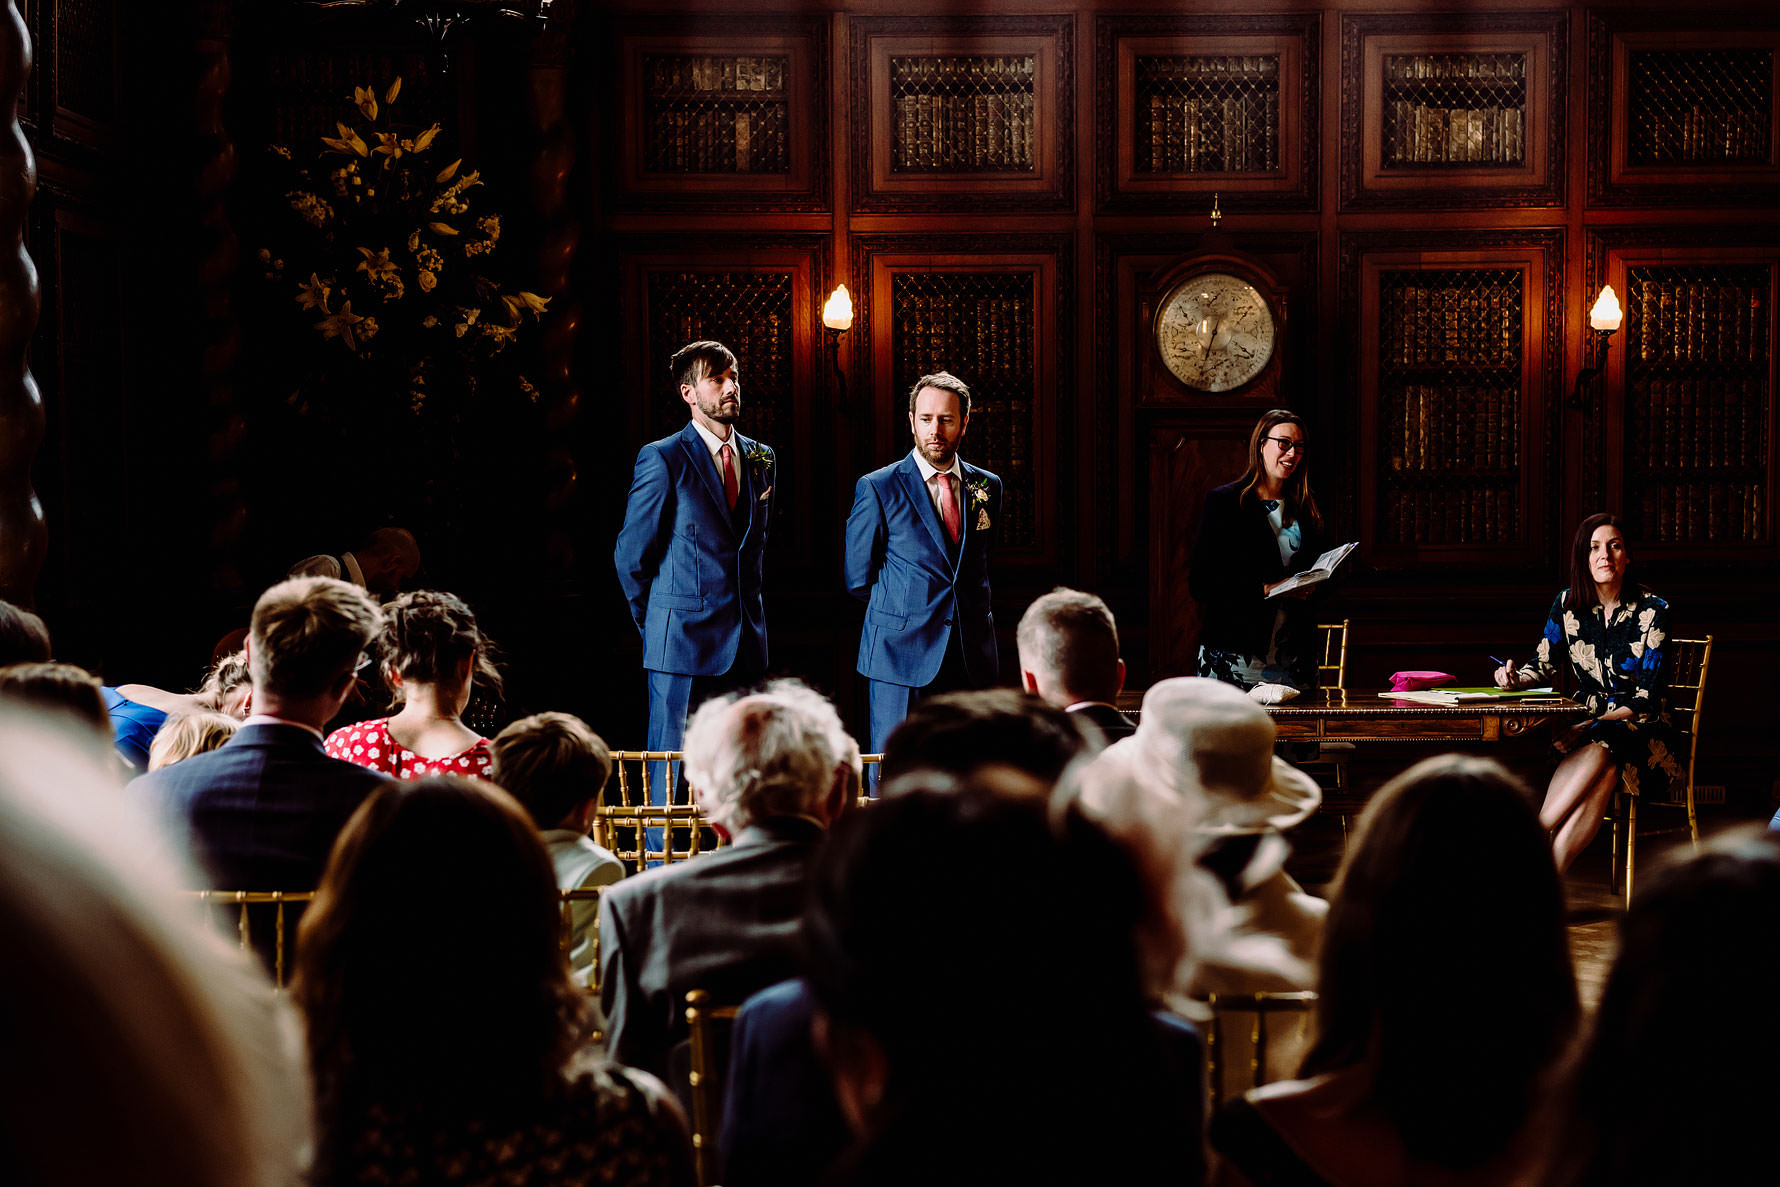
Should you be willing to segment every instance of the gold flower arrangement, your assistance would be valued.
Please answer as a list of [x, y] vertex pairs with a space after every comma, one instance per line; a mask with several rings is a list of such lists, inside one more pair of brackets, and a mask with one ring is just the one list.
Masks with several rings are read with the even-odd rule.
[[[302, 319], [293, 344], [305, 376], [289, 397], [300, 413], [306, 409], [309, 388], [323, 377], [352, 371], [381, 389], [399, 381], [412, 411], [419, 414], [432, 391], [453, 383], [473, 397], [480, 381], [510, 370], [493, 363], [549, 306], [549, 299], [521, 288], [504, 289], [499, 270], [502, 228], [499, 215], [473, 208], [484, 184], [478, 170], [464, 170], [462, 160], [438, 161], [439, 123], [417, 128], [397, 122], [394, 112], [403, 84], [398, 76], [380, 94], [370, 86], [353, 88], [354, 117], [336, 122], [337, 135], [319, 137], [320, 147], [309, 159], [299, 160], [290, 147], [273, 145], [284, 212], [272, 220], [258, 257], [263, 275], [290, 303], [274, 302]], [[537, 391], [516, 373], [511, 387], [533, 402]]]

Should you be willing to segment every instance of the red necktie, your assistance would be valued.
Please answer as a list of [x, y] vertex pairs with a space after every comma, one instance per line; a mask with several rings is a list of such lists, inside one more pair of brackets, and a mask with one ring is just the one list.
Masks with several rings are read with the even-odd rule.
[[720, 455], [725, 495], [729, 509], [733, 510], [739, 498], [739, 478], [733, 462], [733, 454], [730, 445], [726, 443], [721, 446]]
[[960, 513], [953, 487], [952, 476], [948, 474], [938, 474], [938, 501], [940, 514], [952, 543], [959, 543], [961, 528]]

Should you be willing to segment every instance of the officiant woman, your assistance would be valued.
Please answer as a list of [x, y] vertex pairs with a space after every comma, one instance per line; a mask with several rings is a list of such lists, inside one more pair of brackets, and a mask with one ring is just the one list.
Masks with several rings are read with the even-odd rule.
[[1328, 545], [1324, 525], [1308, 481], [1306, 430], [1298, 415], [1277, 408], [1264, 414], [1250, 435], [1247, 470], [1233, 482], [1212, 489], [1206, 497], [1192, 559], [1189, 588], [1203, 612], [1196, 674], [1249, 689], [1260, 683], [1279, 683], [1303, 690], [1316, 687], [1314, 590], [1299, 589], [1270, 600], [1267, 596], [1274, 586], [1311, 566]]

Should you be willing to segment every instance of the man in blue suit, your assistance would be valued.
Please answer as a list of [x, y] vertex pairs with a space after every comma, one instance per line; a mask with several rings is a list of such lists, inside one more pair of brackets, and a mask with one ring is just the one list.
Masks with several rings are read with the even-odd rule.
[[[641, 638], [649, 695], [648, 750], [680, 750], [689, 709], [708, 696], [753, 684], [767, 672], [768, 652], [762, 592], [763, 559], [777, 479], [774, 451], [734, 430], [743, 405], [735, 355], [720, 343], [700, 340], [678, 350], [669, 364], [692, 418], [682, 432], [644, 446], [638, 453], [624, 521], [614, 550], [617, 574]], [[665, 780], [657, 779], [651, 789], [653, 803], [667, 802]]]
[[905, 718], [911, 698], [996, 684], [999, 670], [988, 574], [988, 555], [1001, 514], [1002, 484], [997, 474], [964, 463], [957, 453], [969, 422], [970, 394], [964, 382], [944, 371], [920, 377], [909, 394], [909, 423], [915, 447], [906, 458], [859, 478], [846, 529], [845, 578], [850, 592], [867, 603], [856, 669], [870, 680], [870, 746], [880, 754], [890, 732]]

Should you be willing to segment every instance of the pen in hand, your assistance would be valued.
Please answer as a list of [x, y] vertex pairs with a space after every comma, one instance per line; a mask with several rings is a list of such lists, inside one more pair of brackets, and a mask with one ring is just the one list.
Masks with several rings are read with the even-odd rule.
[[1509, 688], [1516, 676], [1516, 666], [1513, 660], [1490, 655], [1490, 659], [1498, 664], [1501, 671], [1502, 679], [1498, 682], [1500, 687]]

